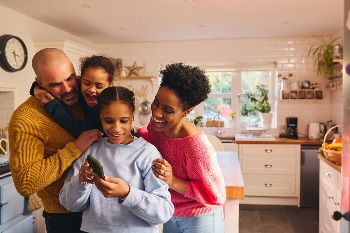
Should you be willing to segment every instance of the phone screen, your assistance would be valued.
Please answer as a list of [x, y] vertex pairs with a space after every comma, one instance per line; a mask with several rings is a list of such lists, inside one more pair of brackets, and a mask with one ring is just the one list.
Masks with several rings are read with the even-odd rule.
[[104, 175], [103, 167], [98, 160], [93, 157], [92, 155], [88, 155], [87, 158], [89, 165], [93, 170], [96, 173], [103, 179], [105, 178]]

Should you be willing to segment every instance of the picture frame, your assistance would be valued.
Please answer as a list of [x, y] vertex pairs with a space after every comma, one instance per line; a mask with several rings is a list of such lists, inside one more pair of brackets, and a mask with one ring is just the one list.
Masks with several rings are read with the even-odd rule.
[[307, 95], [306, 93], [307, 99], [314, 99], [314, 90], [307, 90]]
[[323, 91], [321, 90], [315, 90], [315, 99], [323, 99]]
[[289, 99], [289, 91], [283, 90], [281, 92], [281, 99]]
[[301, 99], [306, 99], [306, 91], [304, 90], [299, 90], [298, 95], [299, 93], [298, 98]]
[[298, 99], [298, 91], [294, 90], [296, 91], [290, 91], [290, 99]]

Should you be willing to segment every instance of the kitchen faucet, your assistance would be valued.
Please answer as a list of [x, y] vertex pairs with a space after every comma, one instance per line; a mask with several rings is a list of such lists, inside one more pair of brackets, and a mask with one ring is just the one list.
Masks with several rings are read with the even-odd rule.
[[224, 133], [224, 130], [221, 130], [220, 127], [220, 117], [219, 113], [216, 113], [213, 117], [213, 122], [215, 122], [215, 118], [217, 118], [217, 122], [218, 122], [216, 131], [214, 128], [213, 133], [214, 135], [218, 136]]

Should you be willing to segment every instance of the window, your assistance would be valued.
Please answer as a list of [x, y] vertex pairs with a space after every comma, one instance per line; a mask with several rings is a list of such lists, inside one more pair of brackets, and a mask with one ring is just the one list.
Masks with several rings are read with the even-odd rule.
[[237, 65], [229, 67], [200, 67], [205, 69], [209, 78], [212, 88], [211, 92], [208, 99], [194, 109], [193, 117], [201, 115], [208, 119], [213, 117], [216, 113], [220, 113], [220, 119], [225, 122], [231, 119], [232, 113], [234, 113], [238, 122], [245, 122], [249, 123], [258, 121], [258, 116], [251, 114], [247, 116], [241, 116], [241, 109], [243, 104], [248, 100], [244, 98], [246, 92], [256, 93], [256, 85], [263, 85], [269, 89], [269, 99], [272, 106], [272, 111], [275, 111], [275, 104], [276, 96], [275, 98], [276, 72], [276, 66], [273, 62], [269, 64], [249, 65]]

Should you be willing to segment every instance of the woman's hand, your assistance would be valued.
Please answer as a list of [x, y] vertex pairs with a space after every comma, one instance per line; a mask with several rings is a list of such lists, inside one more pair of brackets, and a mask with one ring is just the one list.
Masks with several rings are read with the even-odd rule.
[[86, 158], [85, 161], [83, 165], [81, 167], [79, 171], [79, 181], [83, 184], [93, 184], [94, 182], [94, 176], [95, 178], [92, 168], [90, 168], [88, 162]]
[[160, 158], [153, 160], [153, 165], [152, 167], [153, 171], [157, 178], [161, 179], [162, 180], [170, 186], [173, 182], [173, 177], [172, 166], [164, 159]]
[[125, 198], [129, 193], [130, 191], [130, 187], [125, 182], [125, 181], [119, 178], [109, 177], [105, 176], [105, 181], [96, 174], [95, 175], [95, 184], [98, 190], [100, 190], [102, 194], [103, 194], [105, 198], [113, 197], [117, 197], [121, 199]]
[[54, 99], [54, 97], [48, 92], [44, 89], [42, 88], [38, 85], [36, 85], [34, 89], [34, 95], [38, 100], [41, 106], [43, 106]]
[[156, 177], [162, 180], [167, 184], [168, 184], [169, 188], [179, 193], [184, 194], [186, 193], [188, 181], [180, 178], [173, 175], [172, 167], [168, 161], [164, 159], [160, 158], [153, 160], [153, 162], [152, 169]]

